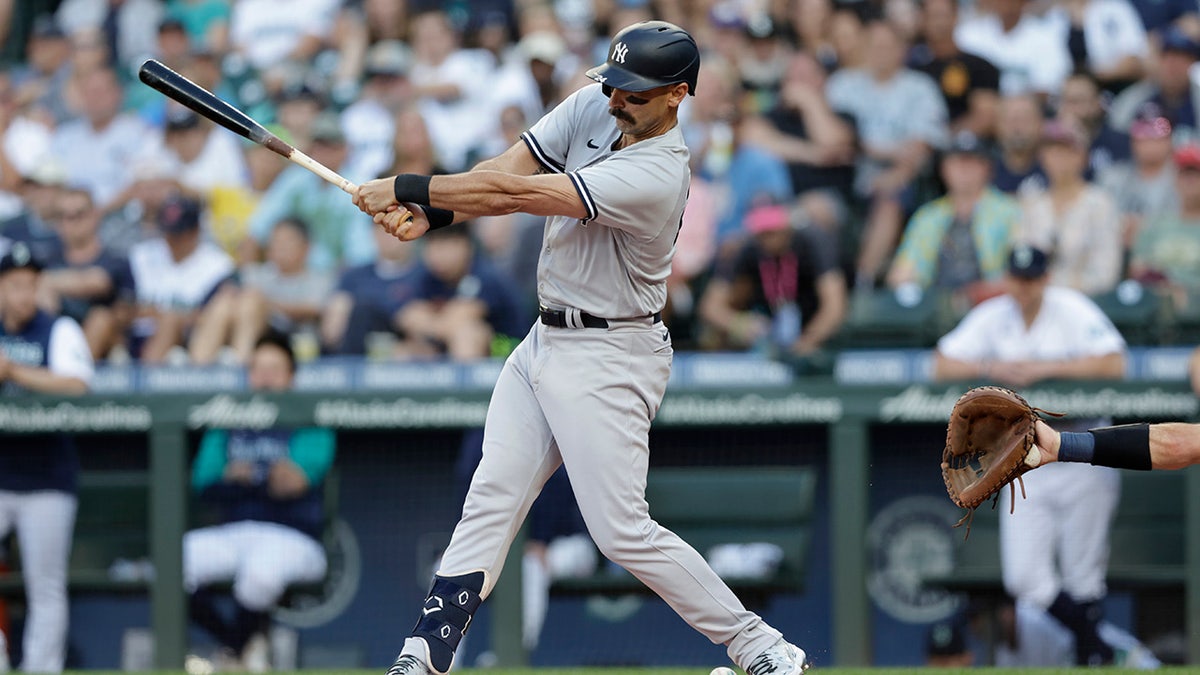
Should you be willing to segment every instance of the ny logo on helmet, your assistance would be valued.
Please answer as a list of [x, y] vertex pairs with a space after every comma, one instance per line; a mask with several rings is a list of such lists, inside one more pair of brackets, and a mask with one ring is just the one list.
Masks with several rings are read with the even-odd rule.
[[626, 44], [622, 42], [619, 42], [614, 45], [612, 56], [612, 60], [618, 63], [625, 63], [626, 56], [628, 51]]

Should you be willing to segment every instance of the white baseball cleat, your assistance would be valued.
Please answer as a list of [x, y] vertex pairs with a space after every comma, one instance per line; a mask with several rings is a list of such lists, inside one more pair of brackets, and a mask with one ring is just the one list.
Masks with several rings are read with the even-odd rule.
[[809, 667], [805, 651], [780, 638], [777, 642], [756, 657], [746, 669], [747, 675], [802, 675]]
[[389, 669], [385, 675], [431, 675], [431, 671], [421, 659], [416, 656], [405, 654], [401, 654]]

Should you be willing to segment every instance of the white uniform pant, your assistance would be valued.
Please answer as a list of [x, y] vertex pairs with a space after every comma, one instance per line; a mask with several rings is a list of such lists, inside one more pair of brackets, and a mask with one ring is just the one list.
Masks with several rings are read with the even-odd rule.
[[63, 671], [69, 615], [67, 572], [78, 500], [74, 494], [58, 491], [45, 490], [29, 492], [0, 491], [0, 536], [6, 535], [15, 527], [19, 543], [22, 573], [25, 579], [28, 609], [24, 635], [22, 671], [56, 673]]
[[314, 539], [295, 529], [274, 523], [254, 521], [242, 521], [192, 530], [186, 533], [183, 540], [183, 568], [185, 589], [190, 593], [206, 585], [233, 580], [233, 596], [241, 606], [253, 611], [267, 611], [273, 608], [291, 583], [317, 582], [325, 576], [327, 563], [323, 547]]
[[1111, 522], [1119, 501], [1120, 481], [1118, 470], [1079, 463], [1052, 463], [1023, 475], [1027, 499], [1021, 500], [1018, 485], [1015, 509], [1011, 517], [1009, 490], [1003, 489], [1000, 505], [1000, 542], [1004, 586], [1010, 594], [1043, 609], [1047, 609], [1061, 590], [1082, 603], [1105, 596]]
[[781, 636], [747, 608], [691, 546], [651, 519], [644, 495], [649, 460], [648, 435], [650, 424], [665, 393], [673, 352], [666, 329], [660, 324], [623, 325], [606, 330], [551, 328], [538, 323], [508, 359], [494, 389], [487, 416], [482, 459], [472, 479], [462, 515], [442, 560], [439, 575], [454, 576], [482, 569], [485, 573], [484, 598], [492, 591], [509, 547], [541, 488], [560, 463], [565, 464], [579, 506], [592, 539], [605, 556], [627, 569], [666, 601], [690, 625], [716, 643], [727, 644], [731, 660], [744, 666]]

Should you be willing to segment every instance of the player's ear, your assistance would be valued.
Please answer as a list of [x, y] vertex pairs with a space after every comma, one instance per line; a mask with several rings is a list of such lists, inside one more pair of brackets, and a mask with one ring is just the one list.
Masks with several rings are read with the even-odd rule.
[[676, 83], [668, 93], [668, 105], [674, 107], [678, 107], [683, 100], [687, 97], [689, 86], [687, 83]]

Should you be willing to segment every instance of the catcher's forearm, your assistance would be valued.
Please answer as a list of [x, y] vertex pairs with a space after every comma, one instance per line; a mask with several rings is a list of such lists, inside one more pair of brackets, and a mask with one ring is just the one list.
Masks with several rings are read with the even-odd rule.
[[[1060, 445], [1057, 455], [1057, 461], [1089, 462], [1095, 465], [1122, 468], [1165, 470], [1175, 470], [1200, 463], [1200, 425], [1183, 423], [1162, 423], [1147, 425], [1127, 425], [1123, 428], [1145, 428], [1145, 432], [1111, 432], [1124, 427], [1113, 427], [1080, 433], [1063, 432], [1060, 436]], [[1094, 444], [1101, 452], [1092, 449], [1089, 454], [1088, 444]], [[1108, 447], [1115, 443], [1120, 443], [1116, 449]]]
[[1085, 462], [1100, 466], [1138, 470], [1150, 470], [1152, 466], [1149, 425], [1142, 423], [1098, 428], [1083, 432], [1063, 432], [1060, 436], [1060, 445], [1058, 451], [1058, 461], [1077, 462]]

